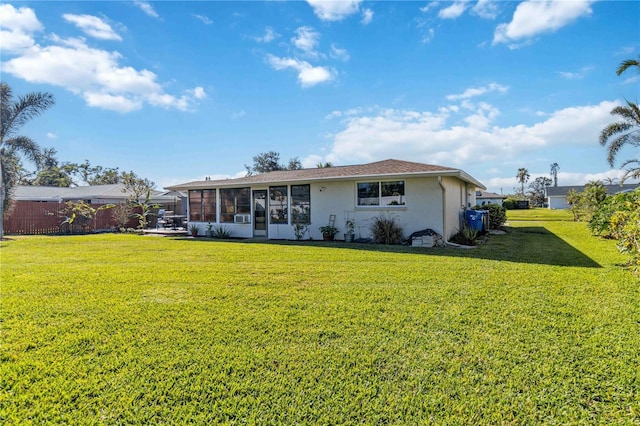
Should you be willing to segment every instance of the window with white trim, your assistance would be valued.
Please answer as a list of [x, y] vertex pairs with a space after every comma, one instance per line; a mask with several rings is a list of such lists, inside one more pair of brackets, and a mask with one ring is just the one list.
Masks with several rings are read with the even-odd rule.
[[406, 201], [405, 194], [405, 181], [383, 181], [361, 182], [357, 183], [357, 206], [367, 207], [368, 206], [400, 206], [405, 205]]

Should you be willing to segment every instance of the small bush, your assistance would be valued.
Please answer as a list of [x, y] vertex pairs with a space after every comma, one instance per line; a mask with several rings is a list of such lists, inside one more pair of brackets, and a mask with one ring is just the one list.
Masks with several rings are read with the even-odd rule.
[[477, 206], [473, 209], [480, 210], [484, 210], [489, 212], [489, 229], [498, 229], [503, 226], [506, 222], [506, 208], [497, 204], [489, 204], [482, 206]]
[[213, 238], [223, 239], [227, 239], [232, 237], [233, 233], [231, 229], [226, 226], [222, 225], [218, 225], [220, 226], [213, 227], [212, 230], [212, 234]]
[[448, 240], [451, 242], [457, 244], [469, 246], [474, 246], [479, 235], [478, 231], [467, 226], [463, 225], [461, 229]]
[[373, 219], [373, 221], [370, 226], [370, 230], [372, 234], [373, 243], [392, 245], [398, 245], [403, 243], [404, 237], [404, 229], [397, 221], [395, 216], [389, 215], [382, 215]]
[[508, 210], [530, 209], [529, 208], [529, 201], [527, 200], [518, 199], [512, 198], [508, 198], [503, 201], [503, 207]]

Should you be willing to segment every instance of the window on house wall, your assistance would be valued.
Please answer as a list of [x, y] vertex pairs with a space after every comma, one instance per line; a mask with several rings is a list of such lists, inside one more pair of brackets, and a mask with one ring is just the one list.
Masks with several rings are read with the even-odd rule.
[[381, 205], [405, 205], [405, 181], [389, 181], [387, 182], [381, 182]]
[[375, 206], [379, 205], [379, 182], [363, 182], [357, 184], [358, 198], [357, 206]]
[[199, 221], [216, 222], [216, 192], [215, 188], [210, 190], [189, 190], [189, 221]]
[[203, 211], [204, 221], [211, 222], [216, 222], [216, 192], [215, 188], [210, 190], [203, 190]]
[[203, 201], [202, 190], [189, 190], [188, 196], [189, 198], [189, 221], [203, 221]]
[[380, 182], [361, 182], [357, 184], [357, 206], [397, 206], [405, 204], [405, 181], [384, 181]]
[[292, 224], [298, 223], [300, 224], [307, 225], [311, 223], [310, 218], [311, 207], [310, 198], [310, 185], [291, 185], [291, 220]]
[[251, 207], [250, 188], [222, 188], [220, 191], [220, 223], [232, 223], [236, 222], [235, 215], [250, 215], [251, 211]]
[[288, 224], [288, 191], [287, 186], [269, 186], [270, 202], [269, 208], [270, 214], [270, 224]]

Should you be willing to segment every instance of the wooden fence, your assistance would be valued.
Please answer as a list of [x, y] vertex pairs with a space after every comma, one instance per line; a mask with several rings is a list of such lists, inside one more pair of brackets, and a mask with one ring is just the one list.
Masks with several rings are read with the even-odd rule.
[[[52, 234], [65, 233], [69, 232], [69, 227], [63, 224], [66, 218], [64, 214], [65, 204], [56, 202], [20, 201], [13, 201], [4, 216], [4, 234], [33, 235]], [[112, 216], [110, 209], [103, 209], [98, 211], [94, 220], [86, 227], [81, 231], [86, 232], [115, 228], [116, 223]], [[137, 219], [131, 219], [126, 226], [134, 228], [138, 225]], [[90, 204], [95, 210], [104, 205], [94, 204]]]

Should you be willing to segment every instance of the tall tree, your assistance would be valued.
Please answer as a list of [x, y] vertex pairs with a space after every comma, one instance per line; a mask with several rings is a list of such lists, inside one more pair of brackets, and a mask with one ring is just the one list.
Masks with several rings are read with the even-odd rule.
[[521, 194], [524, 198], [524, 184], [529, 181], [530, 175], [526, 168], [519, 168], [516, 176], [517, 180], [521, 185]]
[[543, 205], [546, 200], [546, 189], [552, 185], [552, 180], [547, 177], [537, 177], [533, 182], [529, 184], [530, 191], [529, 192], [530, 199], [534, 205], [539, 206]]
[[560, 168], [557, 162], [555, 162], [550, 165], [550, 173], [553, 179], [553, 183], [554, 187], [557, 187], [558, 179], [558, 173]]
[[71, 165], [74, 169], [73, 174], [79, 177], [82, 182], [88, 185], [95, 185], [116, 184], [122, 182], [124, 173], [120, 173], [118, 168], [104, 168], [101, 166], [91, 166], [89, 160], [85, 160], [83, 163], [79, 164], [72, 163]]
[[[611, 110], [611, 114], [622, 120], [613, 123], [604, 128], [601, 132], [599, 140], [602, 146], [607, 146], [608, 153], [607, 158], [608, 163], [613, 167], [618, 153], [624, 146], [640, 147], [640, 108], [635, 102], [627, 101], [625, 105], [618, 106]], [[629, 167], [622, 179], [623, 181], [629, 177], [634, 178], [640, 177], [640, 158], [635, 158], [624, 161], [621, 165], [621, 168]], [[620, 75], [630, 68], [635, 67], [640, 73], [640, 60], [630, 59], [621, 63], [618, 68], [616, 74]]]
[[45, 148], [42, 153], [40, 163], [40, 169], [37, 173], [33, 185], [40, 186], [69, 187], [74, 183], [71, 174], [74, 170], [74, 166], [66, 163], [60, 165], [58, 160], [56, 157], [57, 151], [53, 148]]
[[18, 135], [20, 128], [29, 121], [42, 113], [55, 104], [52, 94], [45, 92], [37, 92], [29, 93], [14, 100], [11, 88], [5, 83], [0, 82], [0, 239], [3, 238], [3, 215], [11, 196], [11, 192], [16, 181], [15, 176], [11, 176], [11, 171], [16, 169], [4, 164], [6, 160], [15, 160], [15, 156], [22, 155], [35, 162], [40, 162], [40, 150], [36, 142], [26, 136]]
[[302, 168], [300, 160], [296, 157], [290, 159], [288, 165], [284, 165], [280, 163], [280, 154], [275, 151], [267, 151], [269, 152], [261, 153], [253, 157], [253, 166], [244, 165], [247, 171], [247, 176], [275, 171], [286, 170], [298, 170]]
[[333, 165], [332, 163], [328, 161], [324, 163], [320, 162], [316, 164], [316, 167], [319, 168], [326, 168], [333, 167]]

